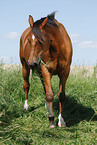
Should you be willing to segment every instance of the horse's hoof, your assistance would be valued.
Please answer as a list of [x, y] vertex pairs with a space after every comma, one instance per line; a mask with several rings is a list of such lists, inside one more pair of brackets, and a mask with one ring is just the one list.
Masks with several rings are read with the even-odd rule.
[[59, 119], [58, 126], [61, 127], [66, 127], [66, 124], [62, 116], [61, 115], [60, 113], [58, 119]]
[[57, 126], [54, 125], [50, 125], [49, 128], [55, 128]]
[[62, 124], [58, 123], [58, 126], [61, 127], [66, 127], [66, 123], [64, 121], [64, 124]]
[[56, 127], [54, 122], [50, 122], [49, 128], [55, 128]]

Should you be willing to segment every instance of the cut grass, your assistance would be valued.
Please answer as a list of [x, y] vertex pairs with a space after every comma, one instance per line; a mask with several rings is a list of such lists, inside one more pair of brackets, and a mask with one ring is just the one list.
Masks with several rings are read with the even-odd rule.
[[[82, 68], [75, 66], [71, 72], [68, 79], [66, 86], [66, 93], [67, 97], [65, 102], [64, 107], [63, 117], [66, 122], [67, 126], [66, 128], [61, 128], [57, 127], [51, 130], [48, 126], [49, 126], [48, 116], [45, 109], [45, 94], [40, 80], [36, 73], [32, 76], [34, 78], [30, 77], [30, 81], [31, 85], [29, 95], [29, 110], [27, 111], [23, 109], [25, 97], [24, 99], [23, 82], [21, 67], [22, 66], [10, 65], [6, 67], [2, 63], [0, 66], [0, 145], [10, 144], [15, 145], [17, 144], [22, 145], [27, 145], [31, 144], [36, 145], [47, 145], [51, 144], [56, 145], [68, 145], [72, 144], [81, 145], [97, 145], [97, 66], [93, 67], [93, 71], [90, 76], [88, 70], [84, 66]], [[58, 101], [57, 96], [59, 88], [58, 89], [59, 84], [59, 80], [57, 76], [54, 76], [52, 80], [52, 86], [54, 93], [54, 107], [55, 121], [57, 125], [58, 119]]]

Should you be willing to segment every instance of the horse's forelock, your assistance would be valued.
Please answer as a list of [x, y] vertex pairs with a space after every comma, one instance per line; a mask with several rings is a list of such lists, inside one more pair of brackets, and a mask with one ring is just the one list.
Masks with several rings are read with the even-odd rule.
[[[41, 31], [40, 27], [45, 19], [48, 18], [47, 21], [47, 22], [46, 26], [49, 27], [57, 27], [58, 29], [58, 26], [55, 21], [54, 16], [55, 16], [55, 12], [53, 12], [53, 13], [47, 16], [48, 17], [41, 18], [41, 19], [36, 21], [36, 22], [33, 23], [33, 26], [32, 31], [35, 36], [39, 42], [44, 43], [44, 37], [42, 32]], [[47, 31], [47, 33], [48, 33], [48, 32]]]

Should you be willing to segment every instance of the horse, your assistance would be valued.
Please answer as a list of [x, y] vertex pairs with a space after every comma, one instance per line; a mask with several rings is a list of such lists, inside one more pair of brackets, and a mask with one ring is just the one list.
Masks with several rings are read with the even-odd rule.
[[53, 75], [58, 75], [60, 82], [58, 97], [59, 105], [59, 115], [58, 119], [59, 119], [58, 125], [59, 127], [63, 127], [67, 126], [62, 116], [63, 106], [66, 97], [65, 92], [65, 87], [67, 79], [69, 75], [71, 62], [72, 62], [72, 44], [69, 36], [66, 30], [63, 25], [64, 24], [59, 23], [55, 18], [55, 12], [52, 13], [34, 22], [33, 18], [30, 14], [28, 20], [30, 25], [22, 34], [20, 40], [20, 58], [22, 66], [22, 73], [24, 81], [23, 86], [25, 94], [25, 100], [24, 109], [28, 110], [28, 94], [30, 85], [29, 82], [29, 78], [30, 70], [32, 69], [36, 69], [42, 81], [44, 88], [44, 89], [46, 96], [46, 103], [49, 111], [49, 115], [48, 116], [50, 125], [48, 126], [52, 128], [55, 127], [54, 119], [53, 106], [53, 101], [54, 97], [53, 92], [51, 86], [51, 79]]

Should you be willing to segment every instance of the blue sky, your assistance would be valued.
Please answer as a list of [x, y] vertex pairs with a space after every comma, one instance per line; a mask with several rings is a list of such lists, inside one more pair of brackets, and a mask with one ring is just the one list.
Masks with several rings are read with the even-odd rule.
[[27, 27], [29, 27], [28, 19], [29, 15], [32, 15], [35, 21], [41, 18], [46, 16], [54, 11], [57, 11], [55, 18], [64, 25], [72, 41], [73, 49], [73, 58], [72, 65], [96, 65], [97, 63], [97, 0], [47, 0], [49, 1], [43, 0], [15, 0], [17, 1], [11, 0], [0, 0], [0, 59], [4, 58], [4, 59], [6, 63], [10, 63], [11, 61], [14, 63], [20, 63], [19, 56], [19, 40], [22, 33]]

